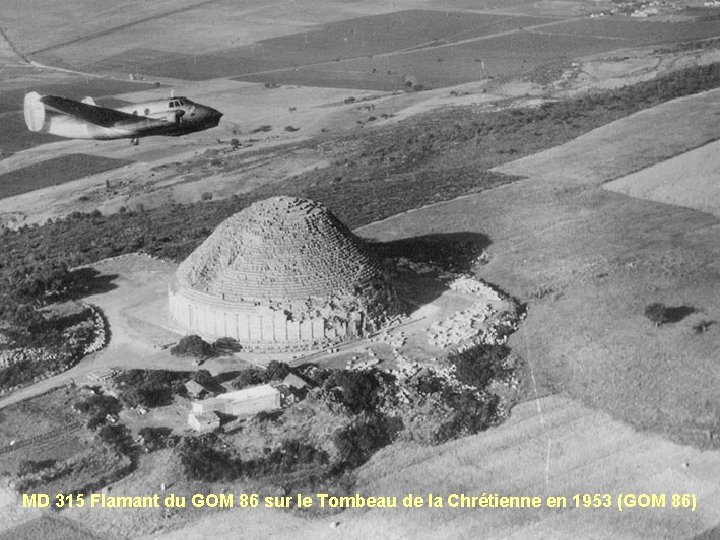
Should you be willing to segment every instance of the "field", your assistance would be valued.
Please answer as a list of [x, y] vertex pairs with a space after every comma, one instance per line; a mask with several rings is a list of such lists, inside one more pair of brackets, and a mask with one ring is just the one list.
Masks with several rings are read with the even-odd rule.
[[547, 19], [464, 13], [411, 10], [322, 24], [320, 28], [305, 33], [273, 38], [235, 49], [230, 49], [207, 55], [181, 55], [143, 49], [132, 50], [83, 68], [101, 71], [132, 72], [138, 71], [159, 76], [196, 80], [223, 77], [248, 77], [252, 74], [341, 61], [349, 59], [382, 55], [440, 43], [448, 43], [501, 32], [547, 21]]
[[486, 34], [480, 32], [463, 34], [462, 39], [430, 40], [425, 46], [397, 51], [389, 48], [382, 54], [359, 56], [345, 60], [339, 54], [336, 61], [305, 67], [301, 64], [285, 69], [267, 67], [265, 72], [235, 76], [235, 80], [323, 86], [341, 86], [388, 90], [404, 88], [408, 77], [425, 87], [439, 87], [464, 83], [471, 81], [520, 73], [559, 59], [571, 60], [583, 56], [644, 45], [696, 40], [716, 36], [720, 30], [719, 22], [702, 23], [659, 23], [624, 21], [597, 22], [593, 21], [576, 21], [568, 22], [518, 18], [502, 21], [506, 27]]
[[720, 194], [717, 180], [720, 167], [718, 160], [718, 141], [673, 157], [648, 168], [610, 182], [604, 185], [606, 189], [633, 197], [690, 208], [720, 216]]
[[42, 461], [50, 459], [61, 461], [81, 453], [87, 448], [88, 438], [83, 429], [80, 417], [70, 408], [75, 392], [59, 389], [38, 397], [31, 401], [19, 403], [14, 406], [3, 409], [0, 413], [0, 451], [2, 455], [0, 462], [0, 473], [17, 473], [18, 464], [24, 460]]
[[51, 538], [54, 540], [100, 540], [102, 537], [95, 535], [77, 522], [58, 517], [46, 515], [4, 531], [0, 532], [0, 540], [14, 540], [20, 538]]
[[50, 186], [58, 185], [69, 182], [81, 177], [94, 174], [123, 166], [129, 162], [104, 157], [85, 154], [67, 154], [59, 157], [48, 159], [8, 173], [0, 175], [0, 198], [8, 197]]

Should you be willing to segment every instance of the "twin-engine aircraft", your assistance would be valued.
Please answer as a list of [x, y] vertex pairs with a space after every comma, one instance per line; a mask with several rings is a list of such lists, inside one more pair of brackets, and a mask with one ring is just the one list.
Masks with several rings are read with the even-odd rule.
[[102, 140], [130, 138], [133, 144], [137, 144], [138, 138], [156, 135], [177, 136], [216, 127], [223, 115], [215, 109], [195, 103], [185, 97], [171, 97], [166, 99], [128, 105], [115, 109], [98, 106], [91, 97], [86, 97], [80, 102], [62, 97], [50, 95], [42, 95], [34, 91], [26, 94], [24, 100], [24, 119], [29, 130], [74, 139], [97, 139]]

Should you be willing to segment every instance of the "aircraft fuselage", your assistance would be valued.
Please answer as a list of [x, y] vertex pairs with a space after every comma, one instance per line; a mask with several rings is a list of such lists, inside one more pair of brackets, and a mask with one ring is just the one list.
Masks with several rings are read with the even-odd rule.
[[90, 99], [79, 102], [55, 96], [42, 96], [34, 91], [25, 96], [24, 112], [26, 124], [31, 131], [51, 134], [67, 138], [104, 140], [126, 138], [134, 139], [153, 135], [178, 136], [211, 128], [217, 126], [222, 115], [218, 110], [196, 103], [184, 97], [173, 97], [161, 100], [126, 105], [115, 109], [99, 107]]

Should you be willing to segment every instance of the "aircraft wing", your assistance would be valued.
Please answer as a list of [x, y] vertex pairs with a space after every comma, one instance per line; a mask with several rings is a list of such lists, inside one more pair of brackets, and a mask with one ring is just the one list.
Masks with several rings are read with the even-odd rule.
[[107, 108], [86, 104], [62, 97], [50, 95], [44, 95], [39, 99], [42, 103], [60, 112], [86, 121], [104, 127], [109, 128], [121, 125], [127, 125], [145, 122], [149, 119], [143, 116], [133, 115]]

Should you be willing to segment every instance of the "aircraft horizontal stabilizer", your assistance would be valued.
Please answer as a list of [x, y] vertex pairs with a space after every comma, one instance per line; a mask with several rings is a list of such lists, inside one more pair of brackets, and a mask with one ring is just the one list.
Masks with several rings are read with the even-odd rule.
[[26, 94], [24, 100], [24, 105], [23, 110], [25, 123], [29, 130], [33, 132], [38, 132], [43, 128], [45, 121], [45, 107], [41, 101], [42, 97], [39, 93], [33, 91]]

